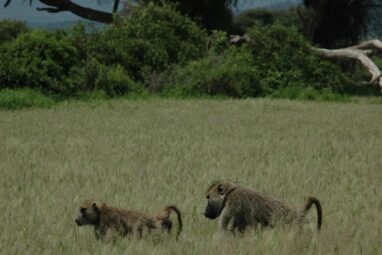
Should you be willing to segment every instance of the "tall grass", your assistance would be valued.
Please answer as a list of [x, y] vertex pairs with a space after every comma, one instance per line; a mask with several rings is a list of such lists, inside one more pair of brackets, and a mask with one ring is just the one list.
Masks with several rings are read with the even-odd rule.
[[17, 110], [25, 108], [35, 107], [44, 108], [49, 108], [56, 104], [54, 100], [48, 97], [43, 95], [40, 91], [30, 89], [16, 89], [15, 90], [9, 89], [4, 89], [0, 90], [0, 109], [13, 110]]
[[[141, 101], [110, 101], [91, 107], [81, 103], [62, 104], [52, 109], [36, 109], [13, 112], [0, 111], [0, 212], [0, 254], [381, 254], [382, 214], [381, 184], [382, 180], [382, 128], [382, 108], [377, 104], [348, 104], [304, 102], [281, 100], [187, 100], [179, 101], [154, 99]], [[243, 237], [220, 234], [216, 221], [210, 221], [202, 216], [205, 189], [214, 179], [229, 179], [297, 204], [303, 202], [306, 195], [315, 195], [321, 200], [324, 214], [322, 232], [318, 237], [315, 233], [316, 212], [311, 210], [303, 234], [292, 230], [277, 229], [249, 233]], [[79, 228], [74, 223], [81, 202], [87, 198], [101, 199], [111, 205], [151, 212], [160, 211], [166, 204], [173, 203], [180, 207], [184, 216], [184, 230], [177, 243], [174, 236], [152, 236], [141, 240], [129, 239], [118, 240], [114, 245], [95, 241], [93, 230], [87, 227]]]

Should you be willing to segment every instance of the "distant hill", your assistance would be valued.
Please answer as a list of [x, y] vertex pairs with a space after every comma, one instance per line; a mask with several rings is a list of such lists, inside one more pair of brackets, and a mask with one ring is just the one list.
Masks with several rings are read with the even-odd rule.
[[86, 20], [74, 20], [70, 21], [66, 21], [43, 23], [45, 22], [28, 22], [27, 25], [33, 28], [42, 28], [50, 31], [61, 28], [62, 29], [69, 28], [73, 26], [78, 22], [87, 23], [94, 23], [95, 27], [100, 27], [104, 26], [104, 24], [95, 22], [90, 22]]
[[61, 21], [59, 22], [28, 22], [28, 25], [33, 28], [43, 28], [49, 30], [54, 30], [58, 28], [67, 28], [73, 26], [77, 21]]
[[303, 1], [300, 0], [286, 0], [282, 1], [281, 1], [273, 3], [260, 3], [255, 1], [251, 3], [248, 2], [250, 1], [245, 1], [237, 6], [238, 7], [234, 8], [234, 14], [238, 14], [246, 10], [259, 7], [274, 10], [281, 10], [290, 8], [299, 4]]

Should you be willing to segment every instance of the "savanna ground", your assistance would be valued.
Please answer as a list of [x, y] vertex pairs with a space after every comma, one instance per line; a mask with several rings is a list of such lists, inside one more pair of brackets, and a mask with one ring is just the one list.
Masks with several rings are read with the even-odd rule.
[[[62, 104], [51, 109], [35, 109], [16, 111], [0, 111], [0, 220], [0, 254], [381, 254], [382, 216], [382, 106], [367, 101], [359, 103], [322, 103], [279, 100], [174, 100], [154, 99], [135, 101], [111, 101], [98, 104], [80, 103]], [[324, 214], [321, 236], [315, 234], [316, 211], [311, 210], [303, 233], [278, 228], [260, 233], [252, 232], [243, 237], [220, 234], [216, 222], [203, 217], [205, 188], [215, 179], [229, 179], [297, 204], [303, 202], [306, 195], [315, 195], [321, 200]], [[184, 218], [184, 228], [179, 241], [175, 242], [174, 235], [161, 237], [157, 235], [138, 241], [134, 239], [120, 239], [113, 245], [95, 241], [93, 229], [89, 227], [78, 228], [74, 222], [81, 202], [87, 198], [95, 198], [116, 206], [153, 212], [159, 211], [167, 204], [174, 203], [181, 208]]]

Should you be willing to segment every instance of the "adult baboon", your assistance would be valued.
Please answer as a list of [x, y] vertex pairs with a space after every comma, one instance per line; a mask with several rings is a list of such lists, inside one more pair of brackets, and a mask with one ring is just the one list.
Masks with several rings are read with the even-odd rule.
[[160, 228], [166, 230], [170, 233], [172, 228], [172, 222], [170, 218], [170, 215], [173, 210], [176, 213], [178, 222], [178, 230], [176, 238], [178, 239], [179, 235], [182, 230], [182, 220], [180, 210], [174, 205], [164, 207], [164, 210], [153, 216], [147, 214], [142, 212], [129, 210], [108, 206], [104, 203], [97, 203], [92, 200], [86, 200], [81, 206], [79, 215], [75, 221], [79, 226], [88, 225], [93, 225], [94, 227], [96, 238], [106, 241], [113, 238], [115, 234], [126, 236], [131, 233], [135, 235], [139, 238], [142, 237], [143, 231], [146, 229], [149, 234], [151, 230]]
[[318, 221], [318, 231], [321, 227], [322, 223], [322, 211], [320, 203], [316, 198], [309, 197], [301, 208], [291, 206], [284, 202], [269, 196], [261, 194], [251, 189], [226, 181], [216, 181], [210, 185], [206, 193], [207, 203], [204, 214], [208, 219], [214, 219], [221, 215], [220, 220], [220, 227], [226, 231], [230, 222], [232, 226], [231, 230], [242, 232], [249, 226], [273, 227], [277, 224], [290, 224], [294, 223], [301, 224], [307, 212], [313, 204], [316, 205]]

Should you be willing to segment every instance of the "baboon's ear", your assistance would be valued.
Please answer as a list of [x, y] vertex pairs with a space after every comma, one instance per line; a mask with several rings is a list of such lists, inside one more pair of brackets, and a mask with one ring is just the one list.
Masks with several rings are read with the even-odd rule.
[[96, 212], [100, 211], [99, 210], [99, 209], [96, 203], [92, 203], [94, 204], [92, 205]]
[[224, 186], [220, 184], [218, 187], [218, 191], [220, 195], [223, 195], [225, 191], [225, 190]]

